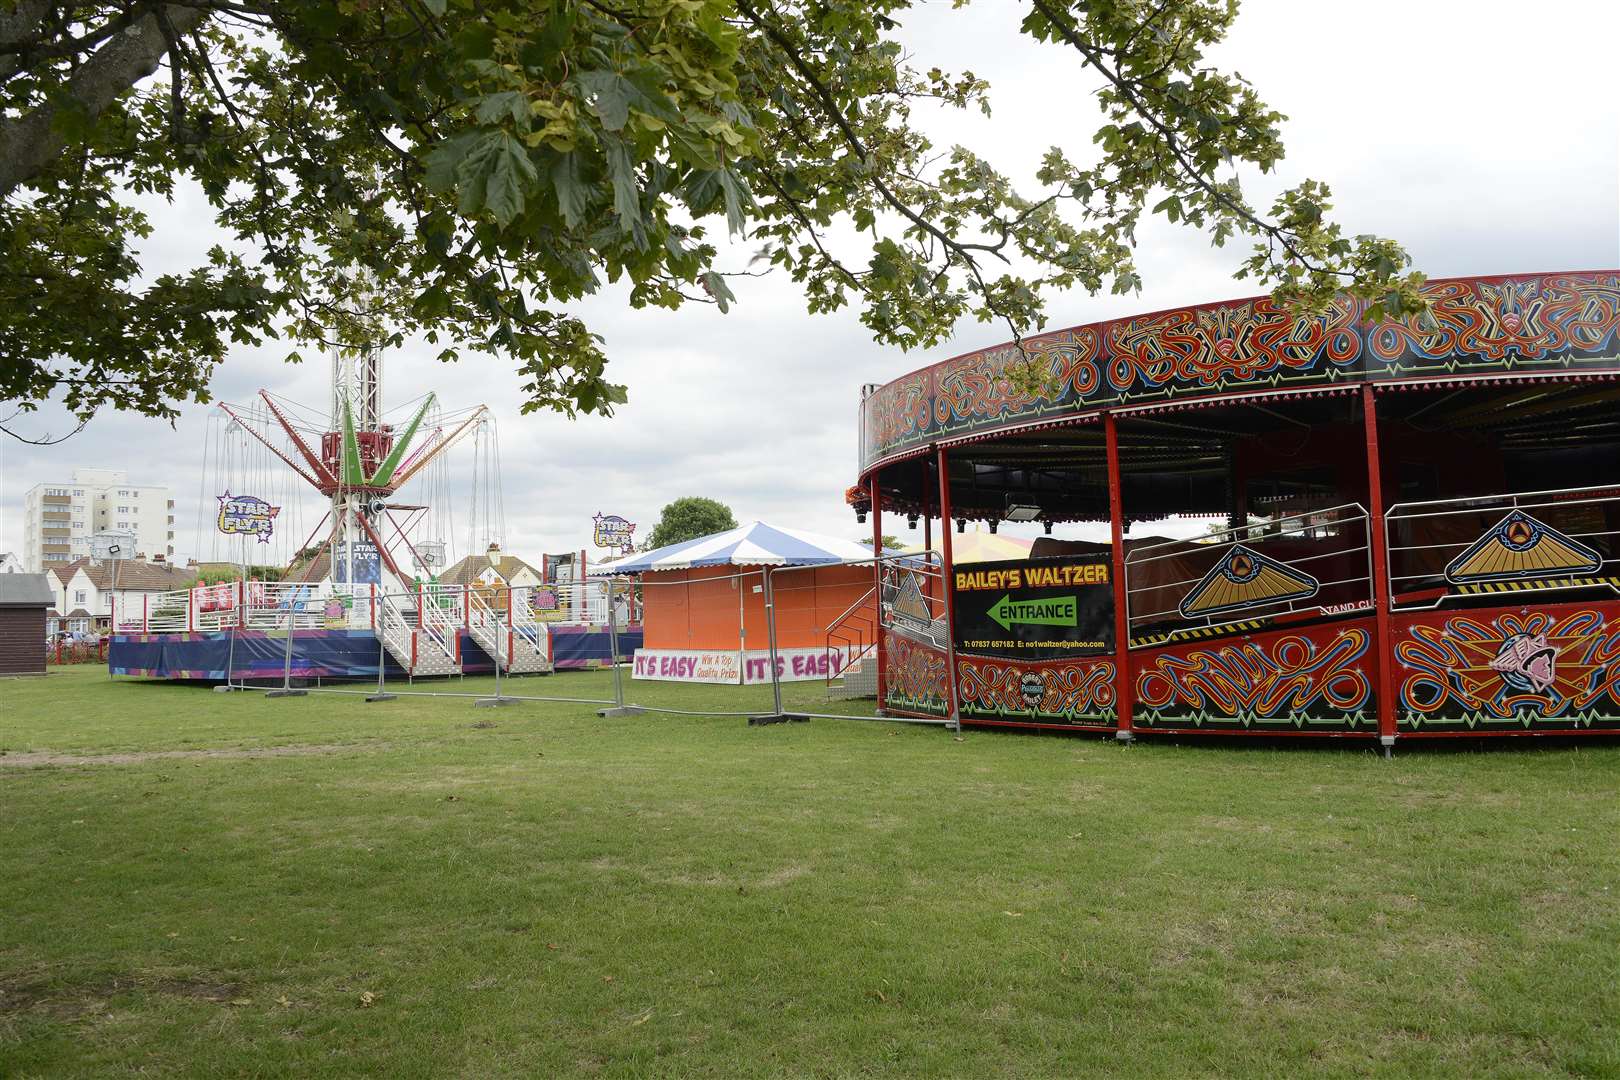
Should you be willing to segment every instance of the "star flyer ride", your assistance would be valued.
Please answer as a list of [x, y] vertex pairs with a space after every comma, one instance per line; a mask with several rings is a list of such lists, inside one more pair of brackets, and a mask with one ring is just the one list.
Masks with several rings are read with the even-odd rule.
[[[431, 392], [388, 417], [381, 409], [381, 354], [374, 350], [333, 356], [331, 411], [323, 414], [262, 391], [252, 403], [221, 405], [211, 420], [203, 483], [208, 521], [200, 536], [213, 536], [216, 566], [235, 580], [155, 596], [120, 594], [107, 660], [112, 674], [214, 680], [376, 677], [380, 663], [393, 675], [427, 676], [482, 672], [539, 673], [606, 663], [611, 650], [605, 593], [586, 584], [508, 580], [483, 551], [496, 552], [502, 523], [493, 418], [483, 405], [445, 414]], [[484, 569], [453, 585], [439, 582], [454, 527], [450, 514], [451, 495], [458, 487], [470, 495], [468, 551]], [[454, 483], [447, 465], [450, 450], [465, 439], [474, 447], [470, 482]], [[306, 533], [305, 511], [322, 512]]]
[[[1366, 323], [1361, 303], [1342, 297], [1323, 317], [1297, 318], [1263, 298], [1189, 307], [1045, 333], [1022, 343], [1048, 381], [1037, 396], [1022, 392], [1005, 373], [1020, 352], [1010, 343], [949, 359], [863, 393], [859, 480], [847, 499], [880, 537], [885, 513], [942, 521], [942, 569], [917, 586], [915, 570], [879, 570], [878, 696], [894, 714], [956, 717], [961, 723], [1115, 732], [1121, 740], [1152, 732], [1334, 736], [1382, 741], [1447, 735], [1620, 734], [1620, 271], [1431, 280], [1433, 318]], [[949, 522], [1041, 521], [1046, 529], [1026, 561], [953, 565]], [[1218, 519], [1194, 540], [1157, 536], [1177, 516]]]

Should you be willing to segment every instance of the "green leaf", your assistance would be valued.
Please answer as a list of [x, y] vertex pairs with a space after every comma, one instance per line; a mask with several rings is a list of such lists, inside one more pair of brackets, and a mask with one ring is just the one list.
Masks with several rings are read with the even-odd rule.
[[719, 310], [723, 314], [728, 312], [730, 306], [736, 299], [724, 276], [714, 271], [707, 271], [700, 279], [705, 289], [715, 301]]
[[745, 228], [744, 208], [752, 208], [753, 204], [751, 195], [741, 181], [729, 170], [722, 170], [717, 174], [723, 194], [728, 226], [731, 233], [740, 234]]
[[628, 147], [624, 140], [605, 132], [602, 140], [606, 154], [609, 174], [614, 194], [614, 211], [619, 220], [621, 231], [630, 232], [639, 229], [640, 223], [639, 195], [635, 172]]
[[479, 122], [485, 124], [496, 124], [509, 115], [519, 126], [526, 126], [529, 116], [529, 106], [527, 96], [521, 92], [509, 90], [488, 94], [478, 104], [475, 115]]
[[570, 152], [560, 156], [550, 171], [550, 178], [556, 193], [560, 211], [566, 225], [570, 228], [577, 227], [583, 219], [589, 204], [590, 194], [580, 177], [578, 154]]
[[503, 228], [523, 212], [528, 190], [539, 178], [523, 144], [506, 132], [499, 132], [497, 149], [490, 159], [491, 163], [484, 187], [484, 205], [494, 216], [498, 224]]
[[482, 22], [470, 23], [454, 37], [455, 48], [465, 61], [488, 60], [493, 56], [496, 31], [490, 24]]
[[588, 71], [578, 74], [576, 81], [587, 96], [589, 106], [607, 130], [615, 132], [622, 130], [628, 118], [630, 102], [636, 95], [636, 88], [626, 79], [612, 71]]
[[468, 131], [438, 143], [423, 158], [424, 180], [429, 190], [435, 192], [443, 192], [455, 188], [457, 180], [457, 170], [471, 148], [480, 139], [480, 132]]

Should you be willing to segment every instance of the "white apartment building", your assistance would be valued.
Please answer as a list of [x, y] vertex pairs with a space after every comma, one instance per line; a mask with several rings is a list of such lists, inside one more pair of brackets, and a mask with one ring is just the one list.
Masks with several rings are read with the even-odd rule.
[[118, 470], [74, 468], [71, 480], [37, 484], [25, 494], [23, 563], [28, 572], [42, 572], [91, 555], [90, 536], [102, 532], [128, 533], [134, 537], [133, 549], [124, 556], [173, 559], [175, 530], [174, 503], [169, 487], [156, 485], [131, 485], [126, 472]]

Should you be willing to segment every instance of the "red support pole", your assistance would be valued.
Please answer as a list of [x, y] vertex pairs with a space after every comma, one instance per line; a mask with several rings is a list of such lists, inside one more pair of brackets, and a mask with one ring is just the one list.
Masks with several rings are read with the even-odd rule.
[[187, 632], [194, 632], [195, 625], [196, 587], [192, 587], [188, 591], [187, 608]]
[[238, 619], [237, 624], [239, 628], [245, 628], [246, 624], [245, 599], [246, 597], [246, 582], [245, 578], [238, 581], [237, 594], [237, 615]]
[[942, 534], [942, 558], [941, 569], [942, 591], [946, 629], [946, 680], [949, 697], [946, 714], [955, 729], [961, 730], [954, 637], [954, 610], [951, 585], [953, 570], [953, 553], [950, 520], [951, 515], [950, 482], [947, 450], [941, 446], [936, 448]]
[[[927, 495], [926, 491], [927, 469], [924, 465], [925, 491], [921, 500], [923, 513], [924, 537], [924, 551], [925, 567], [932, 558], [928, 553], [932, 551], [931, 527], [932, 517], [927, 507]], [[933, 591], [932, 578], [924, 573], [923, 580], [925, 600], [931, 604]]]
[[[883, 564], [875, 561], [873, 566], [874, 578], [874, 598], [876, 617], [875, 637], [877, 670], [876, 677], [877, 707], [879, 714], [883, 712], [886, 702], [887, 649], [884, 634], [882, 604], [882, 586]], [[869, 481], [869, 495], [873, 534], [873, 551], [875, 559], [882, 555], [882, 509], [879, 473], [875, 470]]]
[[371, 629], [376, 631], [376, 614], [377, 608], [376, 587], [376, 583], [370, 583], [369, 587], [370, 593], [370, 598], [369, 609]]
[[1388, 589], [1387, 552], [1376, 405], [1376, 399], [1371, 385], [1362, 385], [1363, 418], [1367, 445], [1367, 471], [1369, 498], [1369, 542], [1371, 547], [1373, 580], [1370, 584], [1373, 597], [1375, 614], [1375, 643], [1377, 658], [1377, 711], [1380, 742], [1388, 753], [1396, 738], [1395, 702], [1393, 684], [1393, 636]]
[[142, 632], [146, 633], [150, 631], [149, 622], [149, 594], [143, 592], [143, 605]]
[[1117, 424], [1114, 413], [1108, 412], [1103, 415], [1109, 492], [1116, 649], [1115, 653], [1116, 675], [1115, 691], [1117, 722], [1116, 738], [1127, 742], [1133, 739], [1133, 715], [1134, 687], [1130, 665], [1128, 596], [1126, 587], [1124, 537], [1124, 518]]

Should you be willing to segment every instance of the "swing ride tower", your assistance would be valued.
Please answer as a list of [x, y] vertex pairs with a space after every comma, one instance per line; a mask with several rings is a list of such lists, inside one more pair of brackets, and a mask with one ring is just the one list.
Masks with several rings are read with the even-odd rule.
[[[310, 537], [320, 543], [313, 553], [329, 556], [333, 586], [341, 591], [376, 585], [397, 593], [410, 580], [412, 569], [430, 570], [436, 563], [432, 551], [423, 552], [412, 540], [412, 527], [429, 506], [395, 500], [396, 492], [439, 460], [450, 448], [489, 419], [487, 407], [478, 405], [452, 423], [425, 424], [438, 402], [430, 391], [399, 428], [385, 421], [380, 405], [382, 365], [377, 349], [338, 353], [332, 359], [331, 412], [317, 438], [266, 390], [259, 393], [263, 408], [249, 411], [235, 405], [222, 405], [220, 409], [330, 503], [327, 513]], [[306, 571], [317, 563], [312, 557]]]
[[[499, 542], [500, 509], [494, 418], [484, 405], [447, 412], [431, 392], [388, 413], [383, 406], [381, 353], [375, 349], [340, 350], [332, 356], [330, 394], [325, 409], [311, 408], [262, 390], [247, 402], [222, 404], [210, 418], [199, 502], [208, 521], [199, 521], [198, 551], [227, 557], [201, 566], [221, 568], [234, 580], [155, 597], [118, 613], [108, 661], [111, 673], [194, 679], [247, 678], [294, 667], [300, 676], [375, 678], [379, 664], [414, 677], [481, 671], [550, 672], [550, 629], [535, 620], [530, 597], [486, 587], [446, 586], [438, 582], [455, 529], [450, 506], [459, 492], [470, 502], [469, 556]], [[471, 479], [449, 468], [450, 451], [464, 441], [473, 444]]]

